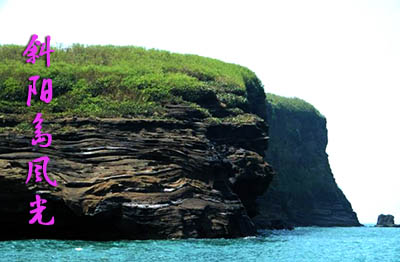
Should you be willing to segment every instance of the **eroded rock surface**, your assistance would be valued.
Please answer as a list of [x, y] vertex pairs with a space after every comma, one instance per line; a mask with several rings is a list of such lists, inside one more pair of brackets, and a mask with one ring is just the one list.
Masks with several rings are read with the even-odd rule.
[[[52, 130], [53, 141], [49, 149], [31, 146], [32, 134], [19, 135], [14, 133], [4, 133], [0, 135], [0, 220], [2, 227], [1, 239], [32, 237], [96, 239], [140, 239], [242, 237], [255, 234], [255, 227], [250, 217], [256, 213], [255, 198], [264, 192], [272, 176], [272, 170], [262, 157], [267, 145], [267, 128], [263, 121], [246, 124], [225, 124], [213, 125], [194, 121], [166, 120], [98, 119], [58, 119], [43, 125], [46, 132], [46, 125], [55, 124], [64, 130]], [[49, 156], [51, 160], [48, 167], [49, 178], [57, 181], [58, 187], [52, 187], [44, 181], [35, 183], [33, 177], [27, 185], [28, 162], [43, 155]], [[36, 193], [47, 200], [43, 221], [48, 221], [51, 216], [55, 217], [55, 226], [28, 225], [31, 217], [29, 203], [33, 201]], [[14, 124], [11, 118], [1, 125]]]

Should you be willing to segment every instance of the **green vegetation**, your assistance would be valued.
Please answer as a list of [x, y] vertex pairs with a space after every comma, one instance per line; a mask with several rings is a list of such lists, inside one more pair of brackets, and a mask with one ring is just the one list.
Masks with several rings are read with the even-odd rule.
[[[235, 117], [242, 113], [256, 113], [262, 116], [261, 108], [266, 106], [256, 103], [261, 97], [263, 102], [265, 97], [262, 85], [253, 72], [244, 67], [194, 55], [174, 54], [166, 51], [154, 50], [147, 50], [139, 47], [93, 46], [74, 45], [68, 48], [56, 49], [51, 56], [51, 67], [45, 67], [45, 57], [37, 58], [35, 65], [24, 62], [27, 58], [22, 56], [25, 47], [12, 45], [0, 46], [0, 113], [7, 114], [23, 114], [28, 116], [37, 112], [46, 112], [46, 117], [83, 116], [110, 117], [155, 117], [160, 118], [167, 117], [166, 110], [168, 104], [185, 104], [199, 110], [207, 117], [221, 117], [220, 115], [212, 115], [216, 108], [221, 108], [226, 112], [222, 117]], [[28, 78], [34, 75], [40, 75], [41, 79], [37, 82], [37, 90], [40, 95], [42, 78], [51, 78], [53, 83], [53, 99], [49, 105], [39, 100], [39, 95], [32, 97], [32, 105], [29, 109], [26, 104], [29, 83]]]
[[295, 97], [291, 98], [276, 95], [269, 93], [265, 96], [267, 97], [267, 102], [270, 106], [271, 104], [272, 109], [279, 109], [286, 110], [290, 112], [306, 113], [310, 113], [315, 114], [321, 117], [323, 117], [321, 113], [312, 105], [301, 99]]

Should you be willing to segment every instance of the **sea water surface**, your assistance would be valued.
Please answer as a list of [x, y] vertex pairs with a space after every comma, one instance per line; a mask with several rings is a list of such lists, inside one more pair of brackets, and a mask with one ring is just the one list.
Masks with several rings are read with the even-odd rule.
[[310, 262], [314, 261], [339, 262], [377, 262], [400, 262], [400, 228], [378, 228], [370, 227], [348, 228], [334, 228], [304, 227], [289, 231], [266, 231], [260, 232], [260, 236], [240, 239], [221, 239], [150, 241], [120, 241], [100, 242], [92, 241], [32, 240], [8, 241], [0, 242], [0, 261], [38, 261], [42, 262], [65, 261], [138, 261], [142, 262], [171, 261], [185, 262], [210, 261], [226, 262], [239, 261]]

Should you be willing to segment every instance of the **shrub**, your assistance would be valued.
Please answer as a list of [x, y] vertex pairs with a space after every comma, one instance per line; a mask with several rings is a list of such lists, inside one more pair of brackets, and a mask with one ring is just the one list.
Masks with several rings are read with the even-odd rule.
[[230, 93], [221, 93], [217, 95], [219, 100], [223, 103], [229, 108], [239, 108], [245, 111], [249, 110], [248, 109], [248, 102], [246, 98], [247, 97], [240, 96]]
[[[190, 102], [197, 104], [206, 117], [209, 113], [206, 108], [213, 108], [215, 112], [219, 101], [227, 105], [226, 110], [231, 110], [235, 114], [239, 114], [252, 112], [250, 97], [257, 98], [264, 94], [261, 85], [253, 72], [243, 67], [209, 58], [192, 55], [175, 54], [165, 51], [127, 46], [123, 47], [109, 46], [84, 46], [80, 44], [65, 48], [56, 48], [51, 58], [51, 68], [44, 67], [44, 59], [38, 59], [34, 65], [26, 63], [21, 54], [25, 47], [21, 46], [0, 46], [0, 113], [21, 112], [26, 112], [27, 89], [29, 84], [28, 78], [33, 75], [40, 75], [41, 79], [46, 78], [51, 78], [53, 82], [53, 99], [50, 104], [46, 104], [35, 98], [29, 111], [40, 110], [49, 113], [66, 116], [74, 115], [91, 116], [144, 116], [148, 117], [155, 113], [162, 116], [165, 104]], [[261, 104], [256, 106], [265, 107], [265, 99]]]
[[4, 81], [0, 87], [0, 99], [3, 100], [12, 102], [19, 101], [21, 102], [26, 101], [28, 92], [28, 87], [23, 85], [23, 84], [12, 77], [9, 77], [8, 79]]

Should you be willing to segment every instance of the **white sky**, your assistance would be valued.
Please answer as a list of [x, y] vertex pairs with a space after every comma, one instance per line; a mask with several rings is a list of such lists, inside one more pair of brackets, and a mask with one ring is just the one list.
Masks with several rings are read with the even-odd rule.
[[135, 1], [42, 1], [0, 0], [0, 44], [12, 43], [26, 45], [31, 34], [36, 33], [42, 41], [46, 35], [52, 36], [52, 44], [61, 43], [132, 45], [207, 56], [243, 65], [253, 70], [264, 83], [266, 91], [285, 96], [297, 96], [313, 104], [328, 119], [329, 141], [328, 150], [330, 161], [336, 180], [352, 204], [362, 223], [375, 223], [379, 213], [392, 213], [400, 223], [400, 174], [398, 166], [400, 143], [399, 105], [400, 71], [400, 0], [337, 0], [333, 1], [315, 0], [296, 0], [224, 1], [220, 0], [184, 1], [149, 0]]

